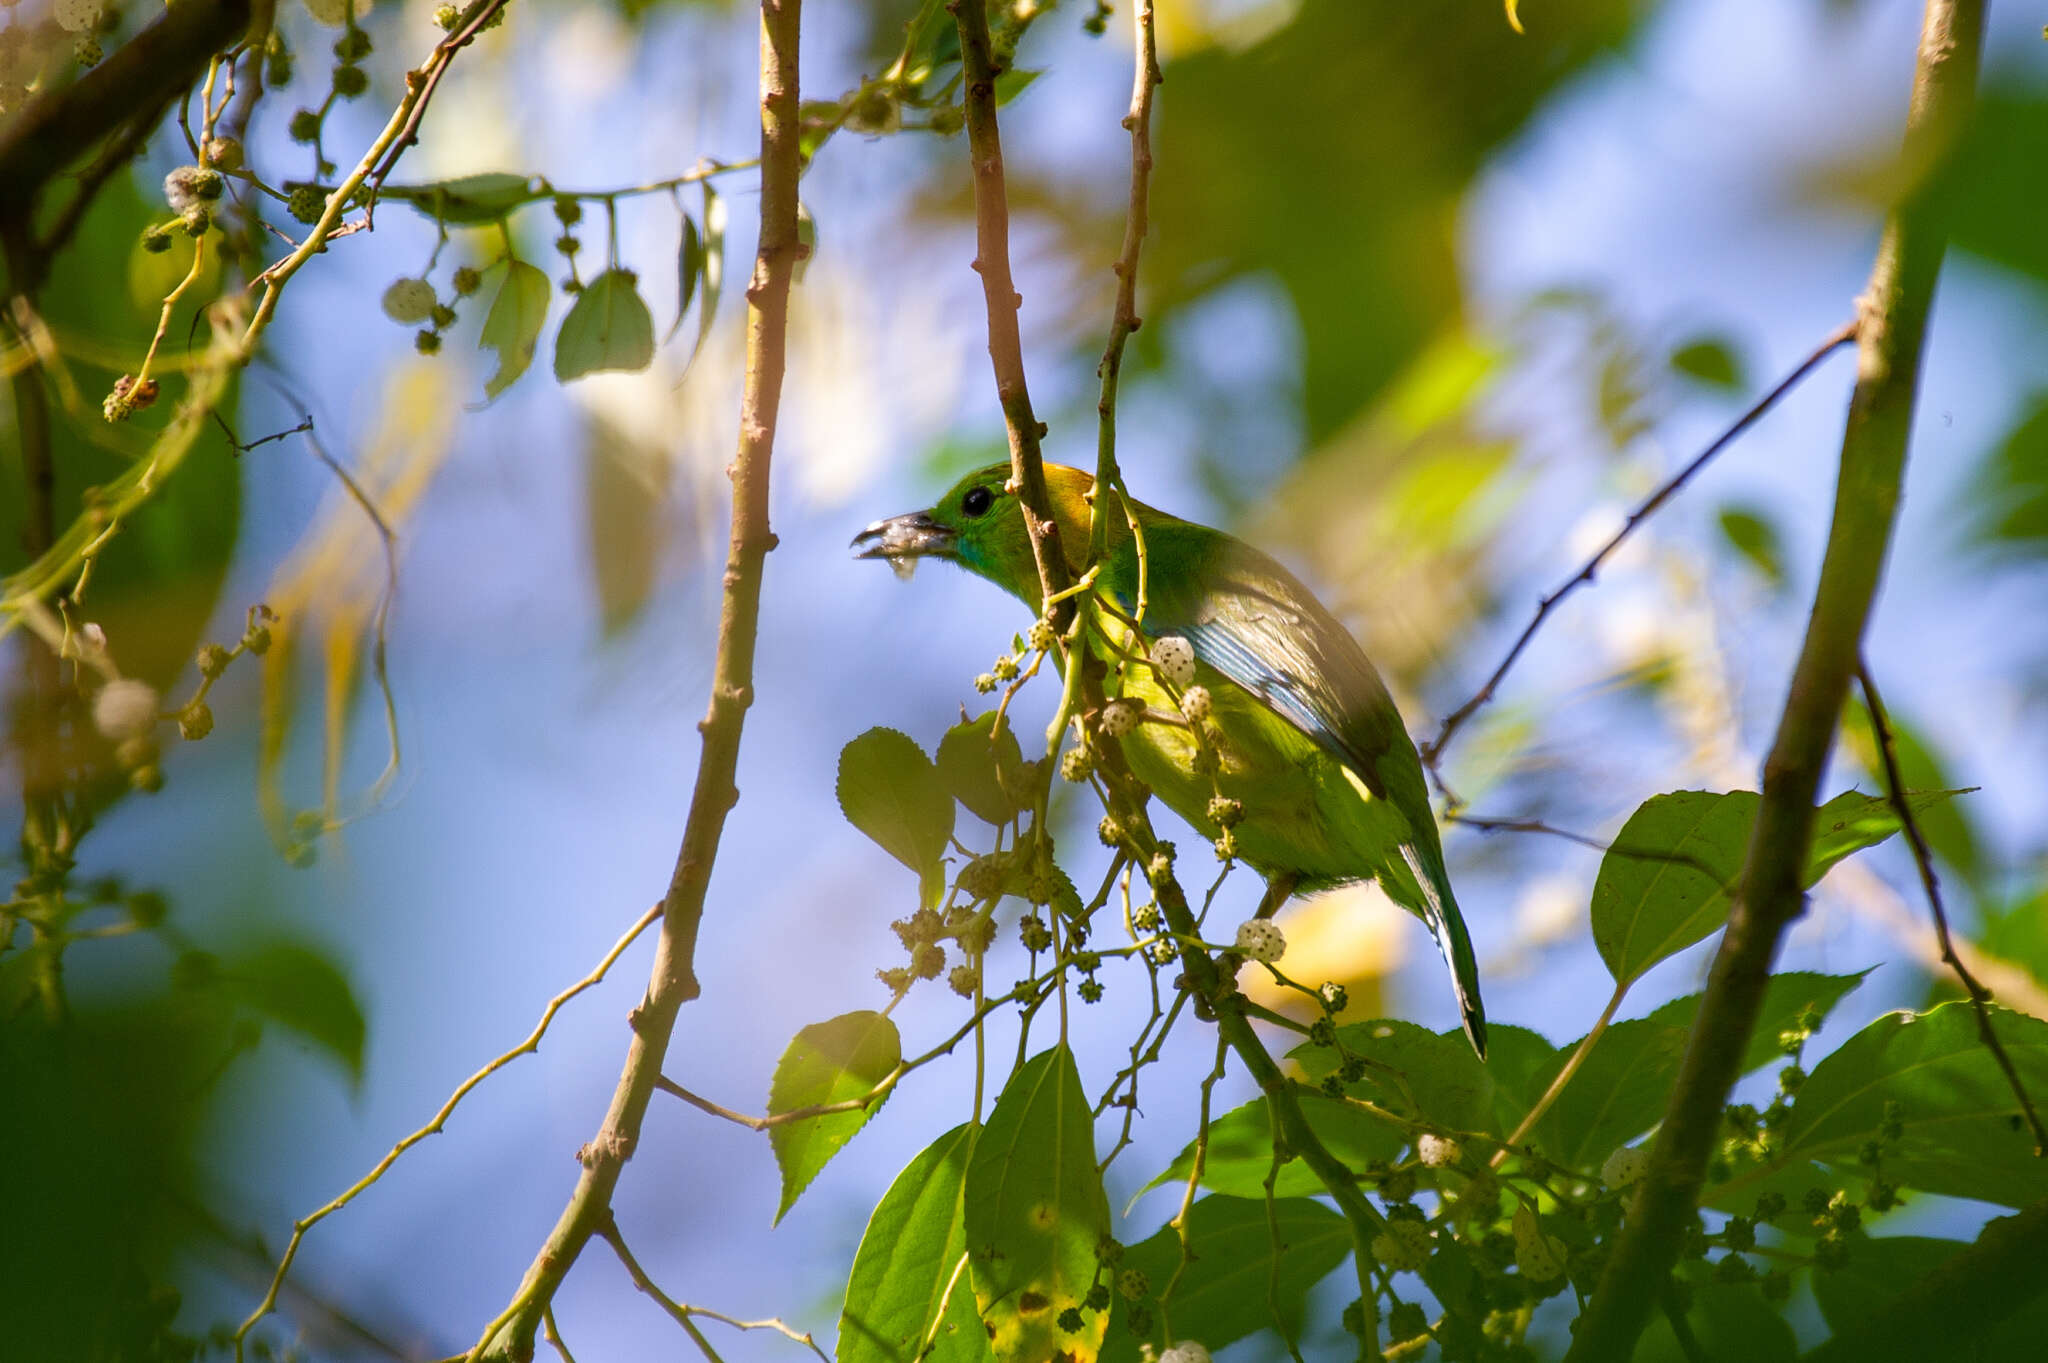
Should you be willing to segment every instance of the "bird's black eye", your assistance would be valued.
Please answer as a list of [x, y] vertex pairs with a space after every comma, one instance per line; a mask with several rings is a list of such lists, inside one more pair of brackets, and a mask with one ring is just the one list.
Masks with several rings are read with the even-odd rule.
[[994, 498], [992, 493], [986, 486], [978, 486], [971, 489], [963, 496], [961, 507], [964, 514], [970, 517], [978, 517], [986, 513], [993, 503]]

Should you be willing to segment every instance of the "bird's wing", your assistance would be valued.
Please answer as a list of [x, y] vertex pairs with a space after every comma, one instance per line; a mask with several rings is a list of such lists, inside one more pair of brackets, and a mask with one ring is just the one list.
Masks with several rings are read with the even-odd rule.
[[[1170, 521], [1146, 527], [1147, 559], [1157, 566], [1149, 574], [1145, 633], [1178, 634], [1188, 639], [1200, 660], [1263, 700], [1274, 711], [1357, 773], [1377, 796], [1386, 797], [1382, 758], [1409, 741], [1387, 688], [1352, 636], [1298, 579], [1272, 558], [1221, 532], [1187, 522]], [[1119, 585], [1116, 595], [1127, 612], [1136, 606]]]

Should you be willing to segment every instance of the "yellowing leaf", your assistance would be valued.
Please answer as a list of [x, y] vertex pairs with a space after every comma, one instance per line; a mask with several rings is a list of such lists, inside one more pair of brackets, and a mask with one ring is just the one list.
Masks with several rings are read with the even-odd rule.
[[637, 277], [630, 271], [614, 267], [587, 282], [562, 324], [557, 337], [554, 366], [557, 379], [564, 382], [595, 372], [642, 370], [651, 362], [654, 348], [652, 315], [637, 291]]

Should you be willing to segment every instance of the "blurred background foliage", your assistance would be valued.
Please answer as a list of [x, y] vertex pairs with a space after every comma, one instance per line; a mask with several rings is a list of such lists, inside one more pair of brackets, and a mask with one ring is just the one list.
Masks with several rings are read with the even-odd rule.
[[[375, 307], [391, 279], [497, 260], [500, 238], [391, 205], [307, 270], [216, 432], [108, 545], [73, 626], [98, 625], [122, 671], [183, 704], [199, 644], [267, 638], [220, 678], [209, 742], [163, 741], [161, 793], [140, 793], [24, 631], [0, 642], [9, 677], [3, 799], [25, 828], [0, 935], [0, 1143], [17, 1175], [0, 1241], [0, 1313], [25, 1358], [181, 1357], [247, 1311], [288, 1224], [346, 1185], [530, 1020], [655, 894], [674, 851], [707, 669], [742, 340], [728, 296], [686, 378], [692, 326], [641, 370], [557, 382], [541, 363], [488, 406], [476, 299], [431, 359]], [[1884, 202], [1915, 172], [1894, 157], [1919, 6], [1899, 0], [1705, 0], [1524, 6], [1519, 37], [1490, 0], [1166, 0], [1155, 190], [1122, 423], [1133, 490], [1161, 507], [1230, 524], [1303, 570], [1381, 662], [1419, 738], [1472, 690], [1532, 609], [1655, 483], [1848, 314]], [[797, 296], [762, 649], [763, 678], [702, 950], [709, 990], [684, 1020], [682, 1065], [742, 1107], [795, 1027], [881, 997], [869, 976], [911, 891], [833, 813], [831, 757], [869, 723], [895, 723], [930, 745], [1018, 620], [964, 577], [899, 584], [843, 560], [845, 536], [992, 456], [1001, 433], [984, 367], [962, 142], [870, 108], [818, 150], [804, 187], [818, 247]], [[1927, 816], [1946, 882], [2003, 1003], [2038, 1013], [2048, 1004], [2048, 326], [2048, 63], [2033, 19], [1997, 6], [1981, 117], [1946, 175], [1959, 247], [1940, 301], [1904, 536], [1872, 641], [1912, 787], [1983, 787]], [[1811, 584], [1847, 373], [1841, 364], [1735, 449], [1562, 616], [1448, 760], [1449, 783], [1481, 808], [1605, 834], [1655, 790], [1752, 786]], [[560, 1203], [617, 1061], [636, 966], [392, 1181], [310, 1241], [273, 1343], [332, 1358], [445, 1354], [497, 1310]], [[595, 191], [753, 154], [753, 13], [734, 2], [522, 3], [458, 63], [398, 181], [509, 171]], [[1092, 460], [1094, 382], [1127, 186], [1128, 38], [1087, 36], [1079, 1], [1036, 15], [1017, 60], [1042, 74], [1005, 107], [1027, 344], [1055, 458]], [[752, 1140], [657, 1118], [621, 1215], [662, 1278], [720, 1309], [827, 1321], [863, 1216], [896, 1166], [965, 1110], [963, 1077], [924, 1075], [772, 1239], [773, 1168]], [[110, 427], [98, 400], [138, 358], [189, 255], [138, 249], [183, 138], [167, 127], [101, 197], [39, 291], [59, 529], [145, 446], [169, 404]], [[1555, 839], [1450, 836], [1498, 1015], [1562, 1039], [1584, 1030], [1598, 965], [1580, 924], [1594, 862]], [[1901, 849], [1840, 867], [1791, 944], [1791, 965], [1882, 968], [1842, 1013], [1945, 997]], [[1435, 994], [1403, 985], [1413, 929], [1363, 891], [1297, 907], [1290, 928], [1308, 972], [1352, 982], [1353, 1013], [1434, 1016]], [[872, 0], [806, 15], [805, 96], [833, 100], [892, 62], [915, 4]], [[436, 36], [429, 3], [362, 3], [370, 92], [331, 114], [325, 152], [352, 159]], [[337, 5], [278, 6], [299, 69], [259, 107], [248, 154], [274, 182], [305, 173], [289, 114], [322, 98]], [[689, 193], [619, 200], [615, 254], [667, 326]], [[672, 1329], [596, 1263], [575, 1277], [560, 1312], [599, 1357], [646, 1349]], [[23, 365], [13, 349], [0, 448], [0, 575], [28, 563], [38, 538], [22, 460]], [[1164, 1133], [1113, 1172], [1125, 1196], [1181, 1142], [1199, 1044], [1148, 1097]], [[68, 80], [47, 5], [7, 8], [7, 61]], [[567, 272], [542, 198], [504, 236], [554, 278]], [[1852, 710], [1834, 786], [1876, 789], [1868, 721]], [[170, 356], [204, 346], [194, 303], [235, 281], [209, 272], [169, 319]], [[1917, 1226], [1964, 1235], [1983, 1210], [1927, 1198]], [[736, 243], [754, 235], [745, 174], [722, 178]], [[951, 1018], [948, 1000], [907, 1005], [905, 1029]], [[1700, 969], [1697, 951], [1657, 976], [1669, 998]], [[787, 1342], [744, 1336], [727, 1357], [780, 1356]], [[111, 48], [148, 16], [130, 3], [103, 36]], [[570, 302], [557, 286], [541, 358]], [[1140, 1203], [1131, 1242], [1166, 1213]]]

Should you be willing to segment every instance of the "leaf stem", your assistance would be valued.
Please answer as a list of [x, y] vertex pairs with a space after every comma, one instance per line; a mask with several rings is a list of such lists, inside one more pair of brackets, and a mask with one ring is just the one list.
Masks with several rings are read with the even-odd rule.
[[1589, 1031], [1576, 1047], [1556, 1077], [1491, 1158], [1490, 1167], [1497, 1168], [1506, 1160], [1512, 1148], [1521, 1144], [1575, 1075], [1592, 1048], [1604, 1033], [1625, 996], [1632, 981], [1623, 980], [1618, 983], [1602, 1011]]

